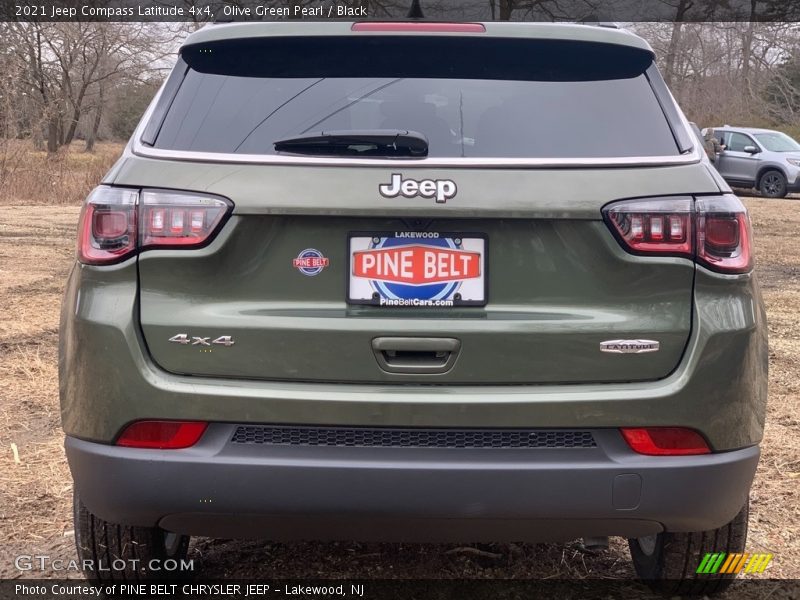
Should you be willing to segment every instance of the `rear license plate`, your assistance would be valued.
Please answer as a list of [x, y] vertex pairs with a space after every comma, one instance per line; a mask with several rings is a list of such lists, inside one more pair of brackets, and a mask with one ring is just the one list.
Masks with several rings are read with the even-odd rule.
[[349, 238], [348, 303], [403, 307], [481, 306], [486, 304], [486, 237], [479, 234], [466, 234], [430, 232], [380, 232], [376, 233], [353, 233]]

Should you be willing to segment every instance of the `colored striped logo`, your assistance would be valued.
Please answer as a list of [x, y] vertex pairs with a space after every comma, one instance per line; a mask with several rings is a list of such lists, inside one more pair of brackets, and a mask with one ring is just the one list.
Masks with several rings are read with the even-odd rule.
[[773, 554], [761, 553], [706, 553], [696, 571], [697, 574], [737, 574], [741, 572], [748, 573], [759, 573], [763, 572], [772, 560]]

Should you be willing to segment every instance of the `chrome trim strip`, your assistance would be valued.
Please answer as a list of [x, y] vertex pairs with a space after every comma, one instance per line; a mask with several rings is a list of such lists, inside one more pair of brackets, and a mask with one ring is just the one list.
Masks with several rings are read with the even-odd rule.
[[678, 156], [591, 158], [475, 158], [448, 157], [417, 159], [373, 159], [331, 158], [203, 152], [157, 149], [142, 145], [137, 139], [134, 143], [133, 153], [140, 157], [191, 162], [206, 162], [236, 164], [313, 166], [364, 167], [419, 168], [461, 168], [476, 167], [499, 168], [548, 167], [559, 168], [647, 166], [662, 166], [690, 164], [700, 162], [701, 158], [696, 152]]
[[[132, 137], [130, 147], [133, 154], [140, 157], [188, 162], [198, 162], [232, 164], [344, 167], [441, 168], [469, 168], [473, 167], [496, 168], [585, 168], [608, 167], [639, 167], [685, 165], [701, 162], [703, 155], [696, 144], [689, 153], [680, 155], [643, 157], [561, 158], [477, 158], [443, 157], [416, 159], [365, 159], [243, 154], [158, 149], [143, 144], [140, 139], [163, 90], [163, 83], [142, 118]], [[688, 127], [684, 116], [684, 127]]]

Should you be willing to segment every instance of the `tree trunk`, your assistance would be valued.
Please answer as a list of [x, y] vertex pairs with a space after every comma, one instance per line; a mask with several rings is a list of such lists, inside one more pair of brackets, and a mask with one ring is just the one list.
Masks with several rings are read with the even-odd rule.
[[73, 141], [77, 126], [79, 122], [81, 115], [81, 110], [80, 105], [76, 103], [71, 120], [64, 136], [63, 143], [65, 145], [69, 145]]
[[[72, 119], [70, 122], [69, 127], [65, 136], [64, 144], [69, 144], [73, 141], [77, 126], [79, 123], [80, 118], [82, 114], [82, 107], [88, 87], [85, 83], [81, 88], [76, 99], [75, 98]], [[93, 73], [95, 69], [93, 67], [92, 72]]]
[[[30, 55], [30, 60], [38, 85], [38, 90], [41, 97], [41, 105], [44, 111], [38, 115], [43, 120], [34, 124], [37, 133], [34, 136], [34, 147], [38, 150], [44, 150], [45, 146], [44, 140], [43, 123], [44, 118], [48, 105], [48, 92], [45, 84], [44, 73], [42, 66], [42, 47], [41, 32], [37, 23], [35, 26], [36, 52], [31, 48]], [[48, 139], [47, 144], [48, 154], [51, 150], [51, 145], [55, 145], [55, 140], [51, 141], [51, 119], [48, 117]]]
[[63, 146], [65, 143], [65, 131], [63, 118], [63, 114], [60, 113], [57, 120], [57, 138], [59, 142], [59, 146]]
[[36, 151], [41, 151], [45, 150], [45, 146], [44, 137], [41, 126], [37, 124], [33, 126], [32, 136], [33, 146]]
[[91, 129], [87, 137], [85, 151], [88, 152], [93, 152], [94, 147], [101, 122], [104, 102], [104, 87], [101, 81], [99, 85], [98, 100], [95, 110], [94, 119]]
[[750, 95], [754, 97], [751, 78], [751, 67], [752, 49], [754, 34], [756, 10], [757, 6], [757, 0], [751, 0], [751, 8], [750, 19], [743, 37], [742, 50], [742, 78], [745, 84], [745, 87]]
[[85, 152], [93, 152], [98, 130], [99, 128], [101, 117], [101, 108], [98, 106], [95, 110], [95, 114], [93, 124], [89, 133], [86, 140]]
[[681, 43], [682, 33], [682, 22], [674, 22], [672, 28], [672, 32], [668, 48], [665, 59], [665, 68], [664, 79], [667, 86], [671, 87], [674, 81], [678, 51]]
[[667, 85], [671, 86], [675, 80], [677, 59], [682, 40], [682, 25], [686, 18], [686, 13], [692, 5], [692, 0], [680, 0], [676, 9], [670, 41], [665, 59], [665, 67], [664, 80]]
[[53, 115], [48, 119], [48, 127], [47, 150], [48, 154], [53, 154], [58, 151], [59, 143], [59, 121], [57, 116]]
[[499, 0], [499, 20], [504, 21], [510, 20], [511, 14], [514, 7], [514, 0]]

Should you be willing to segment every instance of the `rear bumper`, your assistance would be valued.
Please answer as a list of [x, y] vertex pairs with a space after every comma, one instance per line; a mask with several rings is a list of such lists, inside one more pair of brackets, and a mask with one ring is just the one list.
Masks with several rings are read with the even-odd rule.
[[66, 451], [78, 494], [90, 511], [108, 521], [143, 526], [156, 526], [183, 533], [219, 537], [262, 537], [275, 540], [342, 539], [408, 541], [551, 541], [591, 535], [643, 536], [663, 530], [696, 531], [717, 528], [734, 517], [746, 500], [759, 457], [758, 447], [700, 456], [678, 457], [648, 457], [631, 452], [616, 429], [593, 430], [597, 447], [552, 449], [357, 448], [236, 444], [231, 441], [235, 425], [214, 423], [196, 446], [183, 450], [146, 450], [123, 448], [66, 437]]

